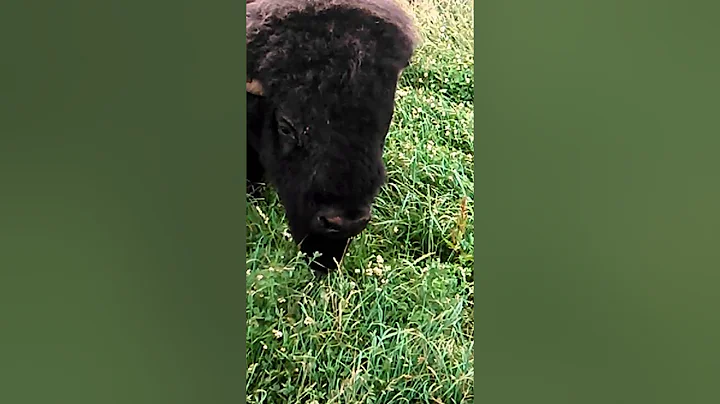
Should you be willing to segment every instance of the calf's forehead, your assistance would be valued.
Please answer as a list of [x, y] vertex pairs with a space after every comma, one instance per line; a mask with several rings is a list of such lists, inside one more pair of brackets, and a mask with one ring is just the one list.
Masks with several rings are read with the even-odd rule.
[[301, 81], [288, 80], [273, 96], [280, 113], [290, 119], [326, 119], [345, 120], [382, 119], [394, 109], [395, 100], [394, 98], [398, 72], [370, 75], [351, 82], [345, 82], [329, 79], [318, 85], [319, 80]]

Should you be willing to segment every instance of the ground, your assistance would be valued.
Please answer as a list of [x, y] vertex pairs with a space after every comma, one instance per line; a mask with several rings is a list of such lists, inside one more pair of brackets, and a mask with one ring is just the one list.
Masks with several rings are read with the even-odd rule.
[[315, 278], [290, 239], [281, 204], [270, 188], [261, 199], [247, 198], [247, 403], [471, 403], [473, 399], [473, 215], [474, 201], [473, 68], [473, 0], [404, 0], [421, 26], [422, 41], [411, 66], [403, 72], [398, 90], [396, 111], [387, 142], [385, 157], [389, 181], [375, 202], [373, 223], [353, 242], [339, 272], [324, 278]]

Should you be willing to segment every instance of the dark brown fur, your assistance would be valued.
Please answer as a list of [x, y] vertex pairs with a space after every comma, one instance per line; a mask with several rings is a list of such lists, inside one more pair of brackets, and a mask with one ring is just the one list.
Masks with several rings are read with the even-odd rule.
[[411, 19], [391, 0], [256, 0], [248, 2], [247, 20], [248, 78], [259, 80], [263, 88], [263, 97], [248, 93], [248, 178], [252, 181], [268, 180], [276, 188], [285, 208], [292, 235], [306, 253], [318, 251], [324, 255], [320, 263], [327, 267], [339, 260], [350, 237], [327, 237], [317, 232], [315, 227], [318, 212], [330, 208], [347, 213], [370, 206], [384, 181], [382, 150], [393, 113], [395, 89], [400, 72], [409, 62], [417, 42]]

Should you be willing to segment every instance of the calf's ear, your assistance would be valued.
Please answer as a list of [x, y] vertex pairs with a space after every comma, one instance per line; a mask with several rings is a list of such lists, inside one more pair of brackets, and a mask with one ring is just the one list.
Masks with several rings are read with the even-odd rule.
[[262, 84], [256, 79], [252, 79], [248, 81], [246, 81], [246, 92], [259, 96], [263, 96], [264, 91], [263, 90]]

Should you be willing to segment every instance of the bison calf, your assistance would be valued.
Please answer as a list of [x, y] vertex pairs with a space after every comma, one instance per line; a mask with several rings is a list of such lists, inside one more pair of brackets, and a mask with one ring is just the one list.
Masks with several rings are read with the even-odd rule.
[[331, 270], [342, 257], [350, 239], [364, 230], [371, 218], [371, 206], [385, 180], [385, 170], [382, 157], [385, 140], [394, 110], [394, 98], [399, 74], [408, 64], [416, 46], [417, 37], [411, 20], [401, 7], [389, 0], [247, 0], [247, 77], [248, 181], [253, 182], [266, 181], [274, 186], [285, 209], [291, 234], [301, 250], [311, 255], [316, 251], [322, 254], [314, 269]]

